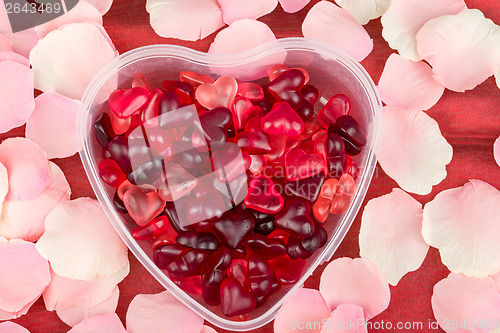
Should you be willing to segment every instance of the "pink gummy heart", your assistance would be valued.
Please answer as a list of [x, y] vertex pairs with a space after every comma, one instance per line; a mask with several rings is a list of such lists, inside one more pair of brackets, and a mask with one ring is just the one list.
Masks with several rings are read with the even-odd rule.
[[119, 89], [112, 92], [109, 97], [108, 100], [110, 108], [119, 118], [127, 118], [142, 107], [149, 99], [149, 94], [148, 90], [142, 87], [135, 87], [130, 89]]
[[138, 225], [143, 226], [152, 220], [162, 212], [165, 206], [165, 202], [156, 191], [144, 192], [140, 187], [133, 187], [124, 192], [123, 201], [125, 206], [130, 216]]
[[206, 108], [210, 110], [219, 107], [225, 107], [229, 108], [235, 97], [238, 89], [238, 84], [236, 80], [232, 77], [226, 76], [222, 76], [213, 83], [205, 83], [200, 85], [196, 90], [196, 98], [199, 103]]
[[[268, 72], [269, 80], [272, 81], [284, 72], [285, 72], [290, 69], [289, 67], [283, 64], [277, 64], [273, 66], [268, 70]], [[304, 75], [305, 79], [305, 83], [304, 84], [308, 82], [309, 80], [309, 75], [305, 69], [301, 68], [292, 68], [295, 69], [300, 70]]]
[[305, 127], [304, 123], [302, 119], [294, 110], [288, 103], [285, 102], [280, 104], [264, 116], [261, 121], [261, 126], [264, 131], [269, 134], [279, 135], [296, 136], [301, 135]]
[[206, 83], [213, 84], [215, 81], [212, 77], [204, 75], [189, 71], [181, 71], [179, 74], [180, 81], [190, 83], [193, 87], [197, 87], [202, 84]]
[[254, 310], [256, 306], [256, 299], [254, 295], [248, 290], [244, 290], [239, 281], [233, 278], [226, 278], [222, 283], [220, 289], [221, 306], [224, 314], [229, 317], [232, 317], [245, 314], [250, 312]]
[[108, 115], [110, 115], [111, 124], [114, 132], [116, 133], [114, 134], [120, 135], [126, 132], [130, 127], [132, 121], [132, 117], [122, 118], [118, 117], [114, 112], [112, 112]]
[[327, 126], [335, 122], [338, 117], [348, 114], [350, 110], [350, 101], [348, 97], [342, 94], [337, 94], [330, 98], [330, 99], [324, 106], [320, 111], [317, 117], [322, 120]]
[[286, 102], [294, 109], [298, 109], [303, 103], [303, 98], [301, 90], [305, 83], [305, 76], [303, 72], [297, 69], [291, 69], [282, 73], [267, 85], [267, 89], [278, 101], [282, 102]]
[[293, 181], [304, 179], [315, 175], [325, 169], [325, 163], [323, 159], [319, 156], [315, 154], [307, 154], [299, 148], [292, 148], [286, 155], [285, 159], [285, 163], [286, 175], [288, 180]]
[[252, 82], [242, 82], [238, 83], [238, 89], [237, 93], [238, 95], [246, 98], [252, 101], [259, 101], [263, 99], [264, 97], [264, 92], [260, 85], [257, 84]]
[[235, 139], [235, 143], [243, 150], [252, 155], [259, 155], [269, 153], [272, 151], [271, 143], [267, 134], [261, 129], [260, 125], [261, 121], [261, 117], [256, 117], [249, 120], [245, 126], [245, 130], [237, 135]]
[[174, 201], [182, 197], [188, 193], [197, 186], [198, 180], [181, 166], [175, 163], [169, 163], [165, 165], [164, 170], [165, 181], [160, 188], [159, 193], [163, 200], [170, 201]]
[[243, 129], [249, 120], [255, 117], [262, 117], [263, 115], [262, 109], [258, 106], [252, 104], [249, 98], [239, 96], [235, 98], [233, 102], [231, 107], [231, 111], [233, 115], [233, 123], [236, 131]]
[[244, 203], [246, 207], [268, 214], [274, 214], [279, 212], [284, 207], [284, 198], [276, 191], [274, 183], [271, 178], [260, 174], [260, 176], [253, 178], [249, 185], [247, 194], [244, 200]]

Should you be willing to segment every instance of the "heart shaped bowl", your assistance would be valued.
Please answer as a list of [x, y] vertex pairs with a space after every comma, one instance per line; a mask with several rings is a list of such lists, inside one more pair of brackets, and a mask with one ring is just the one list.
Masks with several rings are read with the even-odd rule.
[[[81, 158], [86, 172], [97, 197], [113, 226], [132, 252], [150, 273], [167, 289], [187, 306], [213, 324], [229, 331], [245, 331], [255, 329], [271, 321], [286, 298], [299, 288], [320, 264], [330, 259], [345, 236], [361, 206], [372, 177], [376, 163], [375, 150], [382, 106], [374, 84], [362, 66], [341, 50], [321, 42], [302, 38], [285, 38], [261, 45], [257, 48], [242, 53], [229, 55], [212, 55], [173, 45], [158, 45], [143, 47], [127, 52], [106, 65], [96, 76], [87, 88], [82, 100], [83, 104], [80, 115]], [[133, 77], [142, 73], [151, 87], [161, 88], [163, 80], [178, 80], [180, 71], [189, 71], [218, 78], [222, 75], [230, 75], [239, 80], [263, 82], [267, 70], [276, 63], [283, 63], [291, 68], [298, 67], [305, 69], [310, 75], [309, 83], [319, 88], [320, 96], [316, 106], [316, 114], [332, 95], [341, 94], [349, 96], [351, 103], [351, 115], [359, 122], [367, 137], [367, 144], [360, 155], [353, 157], [360, 169], [360, 174], [356, 181], [356, 192], [347, 211], [340, 215], [330, 215], [324, 226], [329, 236], [325, 246], [308, 259], [298, 282], [291, 286], [284, 286], [276, 293], [270, 296], [266, 303], [245, 316], [230, 318], [224, 316], [220, 306], [209, 306], [200, 295], [190, 295], [182, 290], [161, 270], [153, 262], [153, 251], [150, 241], [136, 241], [131, 235], [133, 223], [115, 210], [112, 203], [115, 189], [105, 184], [99, 177], [98, 164], [103, 158], [103, 150], [99, 145], [92, 131], [93, 124], [105, 105], [110, 92], [117, 88], [130, 88]]]

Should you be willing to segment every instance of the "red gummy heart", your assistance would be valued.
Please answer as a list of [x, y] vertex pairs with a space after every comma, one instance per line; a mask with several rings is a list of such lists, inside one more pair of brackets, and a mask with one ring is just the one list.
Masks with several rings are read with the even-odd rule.
[[238, 89], [237, 94], [240, 96], [245, 97], [250, 100], [253, 101], [259, 101], [263, 99], [264, 97], [264, 92], [262, 88], [258, 84], [251, 82], [241, 82], [239, 83], [238, 84]]
[[303, 119], [292, 109], [288, 103], [284, 102], [285, 103], [281, 103], [271, 111], [264, 116], [261, 121], [261, 126], [264, 131], [269, 134], [278, 135], [297, 136], [301, 135], [305, 128]]
[[261, 174], [260, 176], [253, 178], [249, 185], [248, 192], [244, 200], [245, 206], [264, 213], [271, 214], [277, 213], [284, 207], [284, 198], [276, 190], [272, 179]]
[[110, 118], [112, 127], [115, 134], [120, 135], [126, 132], [130, 127], [132, 121], [132, 117], [122, 118], [120, 118], [113, 112], [110, 113]]
[[312, 236], [315, 230], [315, 224], [309, 217], [310, 211], [310, 207], [307, 199], [296, 197], [289, 201], [281, 213], [276, 218], [275, 223], [277, 227], [300, 239], [305, 239]]
[[196, 90], [196, 98], [201, 105], [210, 110], [221, 106], [229, 108], [235, 97], [237, 92], [238, 87], [238, 83], [234, 78], [227, 76], [222, 76], [213, 83], [205, 83], [200, 85]]
[[326, 180], [323, 184], [318, 198], [313, 206], [313, 212], [314, 216], [317, 220], [321, 222], [325, 222], [330, 212], [331, 204], [336, 192], [339, 185], [339, 181], [334, 178]]
[[241, 150], [236, 144], [227, 142], [225, 143], [211, 145], [212, 151], [212, 164], [215, 175], [220, 182], [226, 183], [238, 178], [240, 176], [245, 173], [249, 166], [251, 161], [245, 160]]
[[146, 103], [142, 106], [140, 111], [141, 113], [141, 120], [147, 128], [154, 128], [158, 126], [158, 120], [157, 118], [159, 114], [159, 105], [163, 92], [159, 89], [154, 89], [150, 94], [149, 98]]
[[120, 118], [127, 118], [142, 107], [146, 103], [149, 98], [149, 94], [148, 90], [142, 87], [136, 87], [129, 89], [119, 89], [112, 92], [108, 98], [108, 102], [111, 110]]
[[255, 309], [256, 305], [256, 298], [250, 291], [244, 290], [240, 283], [237, 279], [231, 278], [226, 278], [221, 285], [220, 291], [221, 305], [223, 313], [228, 317], [232, 317], [249, 313]]
[[243, 97], [236, 97], [233, 102], [231, 107], [231, 111], [233, 115], [233, 121], [236, 132], [242, 130], [246, 125], [249, 120], [255, 117], [262, 117], [263, 115], [262, 109], [258, 106], [252, 104], [249, 98]]
[[304, 131], [301, 136], [302, 140], [305, 140], [312, 137], [314, 135], [321, 129], [324, 128], [324, 123], [318, 118], [314, 117], [304, 122], [305, 127]]
[[248, 275], [248, 263], [246, 260], [242, 259], [234, 259], [231, 264], [227, 271], [229, 277], [233, 278], [239, 281], [239, 282], [243, 287], [245, 289], [250, 289], [250, 287]]
[[125, 206], [130, 216], [138, 225], [143, 226], [145, 225], [162, 212], [165, 206], [165, 202], [156, 191], [144, 192], [140, 187], [133, 187], [124, 192], [123, 201]]
[[210, 219], [216, 217], [221, 216], [226, 209], [225, 203], [219, 191], [215, 190], [215, 189], [199, 197], [195, 198], [185, 207], [179, 207], [182, 209], [186, 209], [186, 215], [187, 219], [190, 224], [196, 223]]
[[297, 109], [301, 106], [303, 102], [303, 98], [301, 90], [305, 83], [305, 76], [301, 70], [295, 69], [291, 69], [282, 73], [268, 84], [267, 88], [270, 93], [277, 99], [282, 102], [287, 102], [293, 109]]
[[342, 94], [337, 94], [330, 98], [330, 99], [319, 112], [318, 116], [327, 126], [335, 122], [338, 117], [348, 114], [350, 110], [350, 101], [348, 97]]
[[[283, 64], [277, 64], [273, 66], [268, 70], [268, 72], [269, 80], [272, 81], [276, 78], [281, 74], [291, 69], [287, 66]], [[304, 74], [305, 78], [305, 82], [306, 84], [309, 80], [309, 75], [305, 69], [301, 68], [293, 68], [300, 71]]]
[[270, 261], [271, 264], [274, 270], [277, 281], [282, 285], [290, 285], [295, 284], [299, 280], [301, 276], [307, 260], [301, 259], [292, 260], [288, 256], [284, 256]]
[[100, 162], [98, 166], [99, 174], [100, 178], [107, 184], [113, 187], [117, 188], [126, 180], [126, 176], [115, 161], [111, 159], [105, 159]]
[[238, 247], [249, 233], [253, 231], [255, 224], [255, 222], [251, 215], [245, 213], [241, 213], [233, 214], [229, 213], [224, 214], [221, 219], [214, 223], [214, 231], [219, 237], [229, 248], [234, 249]]
[[272, 267], [266, 259], [258, 255], [252, 255], [248, 260], [248, 270], [250, 283], [250, 287], [253, 294], [257, 297], [261, 297], [267, 295], [270, 291], [275, 278], [274, 271]]
[[268, 135], [260, 128], [261, 117], [256, 117], [249, 120], [246, 125], [244, 131], [238, 134], [235, 138], [235, 143], [243, 150], [252, 155], [260, 155], [268, 153], [272, 151], [272, 149]]
[[254, 233], [247, 237], [245, 241], [245, 245], [249, 251], [256, 254], [266, 256], [264, 257], [271, 258], [280, 257], [286, 254], [287, 250], [286, 245], [281, 239], [273, 238], [267, 238], [263, 235], [258, 233]]
[[167, 163], [164, 168], [164, 172], [165, 182], [161, 185], [159, 193], [163, 200], [170, 201], [174, 201], [182, 197], [188, 193], [196, 187], [198, 183], [198, 179], [192, 175], [182, 167], [175, 163]]
[[293, 148], [286, 154], [285, 161], [286, 174], [288, 180], [293, 181], [299, 180], [311, 177], [317, 174], [325, 169], [325, 163], [323, 159], [319, 156], [315, 154], [307, 154], [299, 148]]
[[157, 217], [147, 224], [143, 226], [139, 226], [133, 229], [131, 233], [132, 237], [137, 240], [147, 240], [160, 235], [165, 232], [170, 225], [168, 218], [163, 215]]
[[353, 178], [349, 174], [345, 173], [340, 177], [339, 181], [339, 185], [336, 190], [335, 197], [333, 198], [330, 210], [330, 213], [335, 214], [341, 214], [348, 210], [351, 198], [355, 193], [355, 183]]

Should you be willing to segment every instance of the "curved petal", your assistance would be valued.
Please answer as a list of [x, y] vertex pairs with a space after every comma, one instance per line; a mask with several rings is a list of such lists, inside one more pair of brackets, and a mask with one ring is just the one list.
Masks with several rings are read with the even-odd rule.
[[422, 222], [423, 214], [422, 205], [402, 190], [395, 188], [391, 193], [371, 200], [367, 203], [363, 212], [359, 238], [360, 256], [369, 259], [380, 268], [391, 285], [396, 285], [405, 274], [419, 268], [424, 260], [430, 246], [424, 240], [422, 234]]
[[386, 63], [378, 84], [378, 91], [383, 102], [388, 106], [416, 110], [426, 110], [431, 108], [440, 98], [444, 91], [444, 87], [433, 78], [432, 70], [424, 61], [416, 62], [405, 59], [397, 54], [391, 54]]
[[21, 316], [26, 314], [34, 303], [36, 302], [38, 298], [35, 298], [34, 300], [30, 302], [21, 309], [22, 310], [11, 312], [5, 311], [0, 309], [0, 320], [8, 320], [15, 319]]
[[487, 183], [479, 180], [472, 180], [461, 187], [447, 190], [440, 193], [430, 202], [425, 205], [423, 219], [423, 237], [428, 244], [439, 249], [442, 261], [450, 271], [464, 274], [468, 276], [483, 277], [497, 273], [500, 269], [500, 242], [500, 216], [497, 211], [500, 206], [500, 191]]
[[246, 18], [251, 19], [256, 19], [267, 14], [271, 13], [276, 7], [278, 3], [278, 0], [256, 0], [252, 1], [240, 0], [217, 0], [221, 8], [224, 23], [229, 25], [238, 20]]
[[367, 328], [366, 321], [364, 312], [362, 307], [356, 305], [348, 304], [342, 304], [337, 307], [331, 314], [327, 320], [321, 332], [322, 333], [347, 333], [367, 333]]
[[313, 332], [320, 333], [322, 326], [318, 325], [309, 328], [299, 327], [296, 323], [321, 323], [330, 316], [330, 311], [323, 297], [319, 291], [314, 289], [300, 288], [291, 296], [286, 299], [276, 316], [274, 323], [274, 333], [281, 333], [304, 332]]
[[92, 22], [67, 24], [58, 30], [52, 31], [35, 46], [30, 54], [30, 61], [35, 74], [35, 88], [44, 91], [53, 89], [58, 93], [74, 99], [81, 99], [84, 91], [92, 78], [105, 64], [118, 55], [117, 51], [102, 27]]
[[0, 162], [6, 167], [9, 180], [9, 191], [5, 199], [6, 201], [13, 200], [32, 200], [40, 195], [50, 182], [49, 163], [46, 153], [35, 143], [28, 139], [20, 137], [5, 139], [0, 145]]
[[126, 317], [127, 333], [173, 332], [185, 333], [192, 332], [200, 332], [203, 325], [203, 318], [200, 317], [183, 304], [174, 296], [167, 291], [151, 295], [141, 294], [134, 297], [129, 306]]
[[500, 27], [490, 20], [485, 18], [481, 11], [474, 9], [469, 9], [455, 15], [446, 15], [426, 22], [416, 35], [418, 52], [433, 68], [434, 78], [448, 89], [459, 92], [472, 89], [494, 74], [500, 66]]
[[2, 214], [2, 205], [7, 194], [9, 189], [7, 169], [5, 167], [1, 162], [0, 165], [0, 217]]
[[7, 132], [13, 128], [23, 125], [28, 119], [32, 113], [34, 108], [33, 75], [33, 71], [24, 65], [13, 61], [7, 60], [0, 62], [0, 98], [2, 102], [0, 105], [0, 133]]
[[350, 259], [352, 258], [339, 258], [329, 263], [323, 272], [321, 277], [319, 290], [325, 299], [330, 310], [335, 310], [340, 304], [351, 304], [360, 306], [364, 309], [367, 319], [369, 319], [384, 311], [388, 307], [390, 300], [390, 292], [388, 283], [382, 272], [368, 259], [364, 258]]
[[[188, 0], [178, 1], [156, 0], [147, 0], [146, 4], [146, 8], [150, 15], [150, 23], [152, 27], [159, 36], [167, 38], [175, 38], [185, 40], [194, 41], [202, 39], [211, 34], [223, 26], [222, 12], [216, 0]], [[176, 12], [176, 16], [171, 14]]]
[[310, 1], [311, 0], [279, 0], [279, 2], [284, 11], [288, 13], [294, 13], [299, 11], [307, 5]]
[[1, 32], [0, 33], [0, 52], [7, 52], [5, 51], [13, 52], [13, 46], [12, 42], [6, 35]]
[[29, 59], [28, 59], [21, 55], [17, 53], [9, 51], [3, 51], [5, 52], [0, 52], [0, 62], [7, 61], [7, 60], [21, 64], [29, 68], [30, 66]]
[[0, 331], [3, 333], [30, 333], [27, 329], [15, 323], [8, 321], [6, 322], [4, 322], [0, 323]]
[[494, 144], [493, 149], [494, 158], [497, 164], [500, 166], [500, 135], [499, 138], [496, 139]]
[[98, 9], [99, 12], [103, 15], [107, 13], [111, 7], [113, 2], [113, 0], [83, 0], [87, 2], [88, 2]]
[[0, 309], [9, 312], [15, 312], [20, 310], [28, 304], [33, 302], [38, 298], [49, 283], [51, 279], [47, 260], [42, 257], [33, 243], [24, 241], [12, 241], [6, 244], [0, 244], [0, 267], [2, 267], [2, 274], [0, 274], [0, 291]]
[[86, 319], [67, 332], [69, 333], [100, 333], [104, 332], [109, 333], [127, 333], [116, 313], [112, 313], [110, 314], [106, 314], [90, 317]]
[[329, 43], [344, 50], [358, 61], [362, 61], [365, 57], [369, 55], [373, 48], [373, 41], [363, 27], [349, 11], [343, 9], [328, 1], [321, 1], [314, 5], [308, 13], [302, 25], [302, 30], [304, 37], [316, 39]]
[[[500, 316], [500, 294], [493, 280], [489, 277], [482, 279], [471, 277], [467, 277], [461, 274], [454, 273], [450, 273], [447, 278], [443, 279], [434, 286], [431, 302], [435, 318], [444, 331], [448, 333], [462, 333], [466, 332], [483, 333], [488, 333], [494, 327], [494, 323], [498, 323]], [[448, 323], [458, 323], [457, 327]]]
[[71, 156], [79, 151], [77, 133], [77, 118], [80, 105], [80, 101], [68, 98], [52, 91], [48, 91], [38, 96], [35, 100], [35, 108], [33, 113], [26, 123], [26, 138], [30, 139], [37, 143], [47, 154], [49, 159], [56, 158], [63, 158]]
[[94, 279], [99, 276], [109, 276], [120, 270], [128, 263], [127, 248], [115, 231], [98, 202], [89, 198], [79, 198], [71, 201], [64, 201], [55, 206], [45, 219], [45, 232], [36, 244], [37, 248], [44, 257], [48, 259], [54, 272], [60, 276], [87, 281]]
[[425, 113], [421, 111], [384, 107], [384, 120], [382, 137], [377, 155], [379, 163], [387, 175], [396, 181], [403, 190], [421, 195], [430, 194], [432, 186], [441, 182], [447, 176], [446, 166], [452, 160], [453, 150], [451, 146], [442, 135], [437, 122]]
[[63, 322], [72, 327], [80, 323], [87, 318], [99, 315], [114, 313], [117, 307], [119, 296], [119, 288], [115, 287], [111, 294], [107, 299], [100, 303], [94, 306], [90, 307], [71, 307], [56, 311], [57, 315]]
[[386, 12], [390, 5], [391, 0], [372, 0], [368, 1], [364, 0], [334, 0], [338, 5], [352, 13], [361, 24], [363, 25], [367, 23], [371, 20], [379, 17]]
[[32, 200], [21, 200], [4, 202], [3, 205], [0, 220], [0, 235], [10, 239], [22, 239], [33, 242], [38, 240], [42, 235], [45, 229], [45, 216], [61, 201], [70, 199], [71, 190], [63, 172], [55, 163], [49, 161], [49, 170], [51, 181], [39, 196]]
[[390, 47], [398, 51], [400, 55], [407, 59], [417, 61], [422, 59], [417, 50], [417, 43], [415, 37], [420, 28], [428, 21], [432, 19], [443, 15], [459, 13], [467, 8], [464, 0], [443, 0], [439, 1], [429, 0], [392, 0], [389, 9], [382, 15], [381, 22], [383, 27], [382, 34], [383, 38], [388, 42]]

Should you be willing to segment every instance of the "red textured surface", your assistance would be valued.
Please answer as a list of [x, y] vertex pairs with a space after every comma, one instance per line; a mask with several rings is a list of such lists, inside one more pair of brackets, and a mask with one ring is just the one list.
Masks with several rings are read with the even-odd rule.
[[[493, 142], [500, 134], [500, 90], [496, 87], [494, 79], [490, 78], [475, 89], [466, 93], [445, 92], [440, 102], [427, 113], [437, 120], [444, 136], [453, 147], [454, 151], [453, 161], [447, 167], [448, 177], [433, 189], [432, 193], [426, 196], [413, 196], [423, 204], [433, 199], [438, 192], [453, 187], [461, 186], [470, 179], [481, 179], [500, 189], [500, 170], [493, 158]], [[429, 322], [434, 322], [430, 301], [434, 284], [448, 275], [448, 270], [441, 262], [438, 250], [431, 249], [422, 267], [417, 271], [406, 275], [396, 287], [391, 287], [391, 303], [387, 310], [372, 320], [372, 322], [391, 322], [395, 327], [398, 322], [423, 322], [423, 329], [390, 330], [396, 332], [443, 332], [438, 329], [428, 328]], [[104, 25], [120, 53], [145, 45], [167, 43], [187, 46], [205, 52], [216, 35], [211, 35], [202, 41], [192, 42], [161, 38], [155, 34], [149, 23], [149, 16], [145, 9], [145, 1], [115, 0], [110, 11], [104, 18]], [[120, 297], [117, 312], [124, 324], [127, 308], [134, 296], [140, 293], [156, 293], [163, 290], [159, 283], [142, 267], [134, 257], [130, 255], [131, 267], [130, 275], [120, 284]], [[34, 332], [67, 332], [70, 328], [60, 321], [54, 312], [47, 312], [40, 298], [25, 316], [14, 321]], [[286, 14], [279, 6], [273, 13], [259, 19], [269, 25], [278, 38], [296, 36], [301, 36], [301, 24], [307, 12], [316, 1], [312, 1], [307, 7], [295, 14]], [[377, 83], [388, 55], [393, 52], [382, 38], [380, 20], [374, 20], [365, 26], [374, 41], [374, 50], [362, 63]], [[73, 190], [72, 198], [84, 196], [95, 197], [85, 174], [78, 155], [70, 158], [54, 161], [63, 169]], [[334, 257], [359, 257], [358, 239], [361, 212]], [[366, 197], [365, 201], [389, 193], [397, 184], [378, 167]], [[468, 7], [481, 9], [486, 16], [500, 25], [500, 3], [496, 0], [466, 0]], [[311, 288], [317, 288], [324, 265], [318, 268], [304, 286]], [[0, 140], [13, 136], [23, 135], [24, 127], [0, 136]], [[273, 332], [272, 323], [253, 332]], [[371, 329], [370, 332], [387, 332], [383, 329]], [[219, 332], [227, 332], [218, 328]]]

